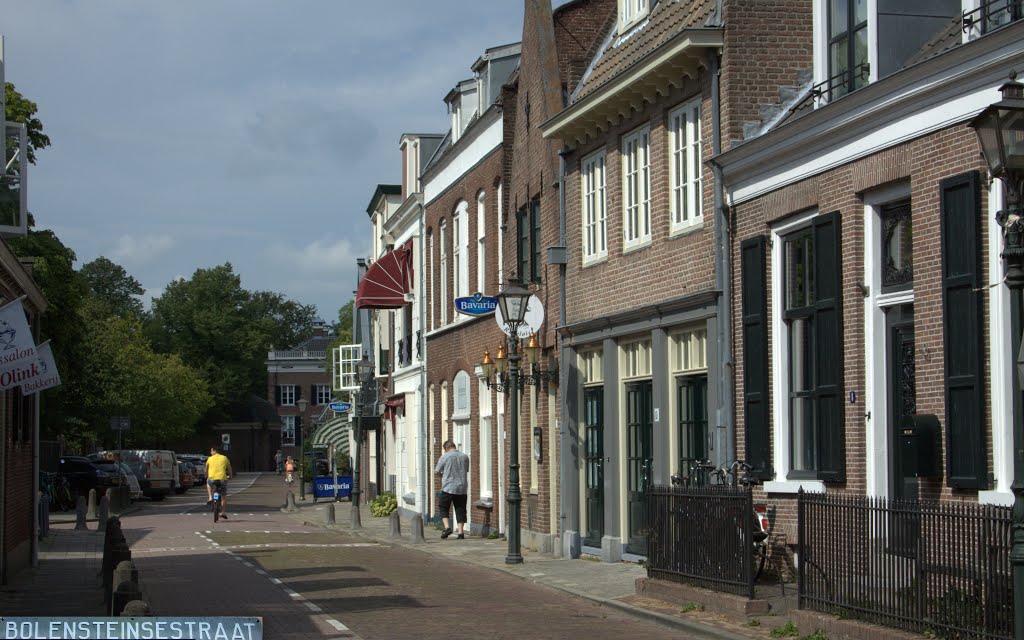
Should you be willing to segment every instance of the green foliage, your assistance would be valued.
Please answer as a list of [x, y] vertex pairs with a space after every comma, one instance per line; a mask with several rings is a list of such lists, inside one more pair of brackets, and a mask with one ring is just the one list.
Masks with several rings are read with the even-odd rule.
[[79, 272], [84, 279], [91, 293], [106, 304], [113, 315], [124, 317], [132, 315], [142, 318], [144, 314], [142, 301], [136, 297], [144, 294], [145, 290], [139, 281], [132, 276], [121, 266], [102, 256], [82, 266]]
[[497, 531], [493, 531], [486, 535], [487, 539], [494, 540], [499, 538], [500, 536]]
[[334, 328], [335, 330], [335, 337], [328, 348], [326, 354], [325, 371], [329, 372], [333, 372], [333, 352], [334, 348], [340, 345], [346, 345], [353, 344], [353, 326], [354, 298], [339, 309], [338, 314], [338, 321]]
[[6, 82], [4, 87], [5, 93], [5, 116], [7, 121], [23, 123], [27, 125], [27, 158], [30, 163], [35, 164], [35, 151], [50, 146], [51, 141], [43, 132], [43, 123], [36, 117], [37, 105], [20, 94], [12, 83]]
[[789, 620], [782, 626], [772, 629], [770, 633], [771, 637], [775, 638], [794, 637], [799, 637], [799, 630], [792, 620]]
[[702, 612], [705, 610], [705, 606], [703, 604], [695, 602], [689, 602], [679, 611], [682, 613], [698, 612]]
[[801, 640], [828, 640], [827, 636], [822, 629], [817, 629], [810, 634], [801, 637]]
[[758, 627], [762, 624], [758, 618], [753, 618], [747, 622], [745, 626], [752, 627]]
[[370, 511], [373, 516], [378, 517], [384, 517], [388, 516], [397, 509], [398, 505], [396, 496], [393, 492], [385, 491], [377, 495], [374, 499], [370, 501]]

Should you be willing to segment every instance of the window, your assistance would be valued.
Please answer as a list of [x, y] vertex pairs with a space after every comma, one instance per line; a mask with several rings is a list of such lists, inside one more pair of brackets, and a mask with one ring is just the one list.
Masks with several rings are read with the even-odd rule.
[[462, 277], [465, 258], [462, 251], [462, 244], [461, 240], [463, 227], [465, 226], [465, 217], [461, 206], [465, 203], [461, 203], [459, 208], [453, 213], [452, 220], [452, 269], [453, 297], [460, 297], [464, 295], [462, 288]]
[[584, 158], [582, 165], [581, 178], [583, 225], [583, 262], [588, 263], [607, 256], [606, 190], [606, 154], [602, 151]]
[[649, 0], [619, 0], [620, 32], [638, 22], [647, 16], [648, 10]]
[[683, 229], [702, 222], [702, 184], [701, 151], [701, 118], [700, 100], [697, 99], [673, 111], [669, 116], [670, 132], [670, 142], [671, 180], [670, 189], [671, 221], [673, 230]]
[[651, 339], [645, 339], [624, 343], [622, 347], [623, 361], [622, 365], [623, 378], [651, 377]]
[[426, 280], [425, 285], [427, 289], [426, 294], [426, 298], [432, 302], [430, 308], [426, 310], [429, 321], [429, 329], [433, 331], [434, 325], [434, 299], [433, 295], [434, 275], [434, 240], [432, 232], [428, 231], [427, 235], [428, 253], [429, 264], [427, 272], [424, 276]]
[[685, 331], [672, 336], [672, 368], [674, 372], [690, 372], [706, 370], [706, 354], [707, 332], [704, 328]]
[[788, 370], [783, 377], [787, 397], [783, 401], [788, 412], [790, 478], [841, 479], [843, 466], [843, 408], [841, 394], [843, 365], [839, 297], [839, 221], [837, 213], [812, 217], [811, 224], [782, 235], [782, 338], [786, 355], [783, 361]]
[[296, 389], [295, 385], [278, 385], [278, 398], [277, 404], [280, 406], [294, 406], [297, 399]]
[[468, 374], [464, 371], [460, 371], [454, 378], [453, 393], [454, 399], [453, 418], [468, 418], [470, 413], [469, 400], [469, 385], [470, 379]]
[[540, 282], [541, 276], [541, 215], [539, 199], [535, 199], [527, 206], [519, 210], [518, 217], [517, 254], [520, 280], [524, 284], [531, 282]]
[[489, 498], [493, 497], [492, 478], [492, 431], [493, 425], [491, 404], [492, 400], [491, 391], [481, 379], [478, 384], [479, 409], [480, 413], [479, 434], [479, 457], [480, 497]]
[[440, 310], [440, 325], [443, 326], [447, 324], [448, 309], [449, 303], [447, 286], [449, 275], [447, 265], [448, 265], [447, 250], [447, 236], [446, 221], [442, 220], [440, 224], [440, 236], [439, 240], [440, 244], [440, 296], [439, 300]]
[[505, 281], [503, 255], [504, 232], [502, 220], [503, 220], [503, 189], [502, 184], [500, 181], [497, 186], [497, 214], [495, 218], [497, 225], [497, 281], [499, 285], [503, 285]]
[[866, 85], [869, 78], [868, 51], [868, 0], [828, 0], [828, 58], [830, 97], [836, 99]]
[[295, 440], [296, 426], [296, 420], [297, 416], [281, 416], [281, 447], [294, 447], [296, 444]]
[[602, 352], [598, 350], [583, 351], [580, 355], [580, 367], [582, 380], [582, 384], [599, 383], [603, 381], [603, 363]]
[[315, 387], [315, 405], [325, 405], [331, 403], [331, 393], [328, 385], [318, 384]]
[[486, 229], [485, 206], [485, 193], [482, 191], [477, 194], [477, 229], [478, 233], [477, 242], [477, 276], [476, 291], [483, 292], [487, 292], [486, 271]]
[[623, 138], [622, 146], [623, 178], [623, 219], [624, 248], [628, 249], [650, 241], [651, 235], [650, 184], [649, 145], [650, 132], [647, 126]]
[[359, 387], [358, 373], [356, 365], [361, 359], [362, 347], [359, 343], [335, 347], [333, 353], [333, 387], [335, 391], [354, 390]]
[[677, 394], [676, 401], [679, 462], [678, 472], [685, 477], [689, 477], [692, 465], [708, 458], [708, 434], [706, 348], [707, 342], [707, 329], [702, 327], [683, 331], [671, 336], [671, 369], [676, 376]]
[[906, 201], [884, 205], [880, 208], [882, 263], [882, 290], [887, 291], [913, 287], [913, 234], [911, 212], [911, 202]]

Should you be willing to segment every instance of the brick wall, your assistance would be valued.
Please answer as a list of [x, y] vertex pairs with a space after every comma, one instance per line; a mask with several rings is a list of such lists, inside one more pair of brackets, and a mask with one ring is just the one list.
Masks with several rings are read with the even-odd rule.
[[[939, 181], [972, 170], [985, 170], [974, 132], [964, 126], [954, 126], [883, 151], [736, 206], [732, 253], [733, 291], [741, 291], [739, 245], [745, 239], [770, 233], [771, 226], [797, 213], [815, 208], [822, 213], [837, 211], [841, 212], [844, 387], [841, 396], [856, 392], [857, 404], [845, 403], [846, 481], [828, 484], [827, 490], [863, 493], [866, 488], [866, 430], [870, 427], [864, 412], [866, 398], [865, 299], [859, 284], [864, 283], [865, 192], [900, 181], [910, 182], [913, 236], [915, 356], [918, 413], [937, 415], [945, 424], [940, 232], [939, 203]], [[743, 373], [745, 368], [739, 294], [733, 298], [733, 334], [735, 343], [738, 453], [744, 457]], [[771, 495], [769, 500], [777, 507], [775, 533], [795, 545], [796, 523], [795, 496]], [[928, 498], [957, 499], [976, 496], [976, 491], [951, 491], [943, 481], [922, 481], [922, 494]], [[982, 238], [988, 234], [989, 218], [983, 189]], [[772, 257], [769, 249], [767, 272], [768, 291], [772, 291]], [[982, 265], [987, 265], [987, 243], [982, 241]], [[991, 452], [991, 429], [986, 426], [987, 450]], [[779, 313], [768, 301], [769, 318]], [[988, 357], [982, 379], [988, 380]], [[781, 356], [769, 348], [769, 358]], [[986, 415], [991, 415], [991, 404], [986, 405]], [[873, 416], [871, 420], [887, 420], [882, 416]], [[946, 452], [944, 427], [942, 449]], [[987, 295], [983, 312], [987, 318]], [[989, 328], [983, 324], [986, 341]], [[990, 282], [987, 272], [981, 281]]]

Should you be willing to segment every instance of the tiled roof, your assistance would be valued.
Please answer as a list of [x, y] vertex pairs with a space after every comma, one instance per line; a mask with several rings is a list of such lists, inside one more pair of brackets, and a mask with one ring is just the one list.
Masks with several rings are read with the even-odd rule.
[[949, 23], [946, 28], [941, 31], [931, 39], [913, 56], [903, 65], [904, 68], [908, 67], [949, 50], [962, 44], [963, 32], [963, 15], [956, 15]]
[[[662, 0], [654, 5], [648, 18], [622, 35], [616, 34], [609, 39], [587, 75], [573, 101], [578, 101], [642, 60], [646, 55], [688, 28], [703, 27], [714, 13], [716, 4], [714, 0]], [[617, 28], [617, 22], [612, 22], [612, 29]]]
[[324, 351], [328, 349], [335, 336], [313, 336], [295, 346], [292, 350], [319, 351]]

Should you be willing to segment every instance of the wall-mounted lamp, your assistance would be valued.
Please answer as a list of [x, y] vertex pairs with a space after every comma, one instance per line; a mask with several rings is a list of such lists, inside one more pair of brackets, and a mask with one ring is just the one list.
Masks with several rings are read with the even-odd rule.
[[[557, 360], [553, 354], [549, 358], [545, 369], [542, 369], [538, 362], [542, 348], [536, 338], [536, 334], [531, 333], [526, 345], [522, 349], [530, 366], [530, 373], [520, 372], [518, 376], [519, 390], [523, 389], [525, 384], [531, 384], [538, 388], [542, 382], [558, 384], [558, 365]], [[511, 377], [508, 372], [508, 361], [504, 342], [498, 348], [496, 355], [492, 360], [489, 351], [485, 351], [484, 357], [480, 364], [484, 379], [489, 389], [493, 387], [499, 392], [506, 391], [511, 383]]]

